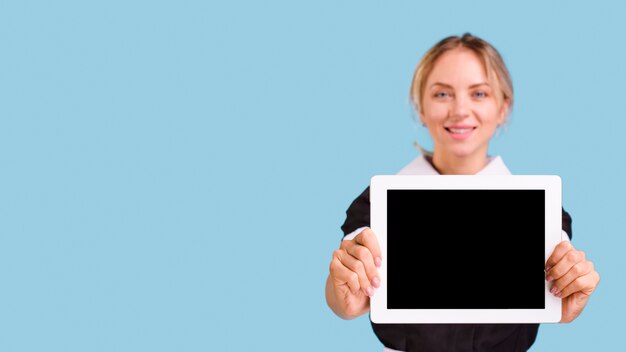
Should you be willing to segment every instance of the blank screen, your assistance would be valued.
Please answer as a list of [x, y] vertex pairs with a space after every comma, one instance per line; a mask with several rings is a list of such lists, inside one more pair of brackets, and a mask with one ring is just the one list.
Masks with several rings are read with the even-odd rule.
[[544, 248], [545, 244], [545, 190], [387, 190], [387, 261], [388, 265], [387, 300], [388, 309], [545, 309], [545, 300]]

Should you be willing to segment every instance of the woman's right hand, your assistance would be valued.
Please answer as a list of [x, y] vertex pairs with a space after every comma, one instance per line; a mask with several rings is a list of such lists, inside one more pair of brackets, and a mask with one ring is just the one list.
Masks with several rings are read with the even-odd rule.
[[369, 297], [374, 294], [374, 288], [380, 287], [380, 278], [378, 274], [378, 269], [383, 261], [378, 241], [374, 233], [370, 228], [366, 228], [357, 235], [353, 240], [343, 240], [340, 248], [334, 251], [330, 267], [330, 274], [327, 281], [326, 296], [328, 304], [336, 314], [345, 319], [351, 319], [366, 313], [369, 309]]

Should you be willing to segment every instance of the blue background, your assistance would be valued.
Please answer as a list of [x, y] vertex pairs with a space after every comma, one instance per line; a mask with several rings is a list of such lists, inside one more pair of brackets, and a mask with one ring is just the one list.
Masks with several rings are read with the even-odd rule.
[[413, 71], [423, 52], [443, 37], [469, 31], [491, 42], [503, 55], [514, 79], [516, 103], [509, 128], [493, 140], [490, 153], [501, 155], [515, 174], [558, 174], [563, 178], [564, 206], [573, 216], [574, 244], [589, 253], [603, 279], [582, 316], [570, 325], [543, 325], [533, 351], [626, 350], [624, 233], [626, 97], [626, 6], [620, 1], [505, 4], [501, 2], [333, 1], [204, 2], [198, 1], [1, 1], [0, 14], [0, 351], [242, 351], [246, 350], [379, 351], [382, 347], [371, 331], [367, 316], [348, 322], [335, 317], [325, 304], [324, 285], [333, 249], [338, 247], [346, 208], [376, 174], [394, 173], [418, 155], [412, 144], [416, 137], [428, 146], [426, 131], [414, 124], [407, 97]]

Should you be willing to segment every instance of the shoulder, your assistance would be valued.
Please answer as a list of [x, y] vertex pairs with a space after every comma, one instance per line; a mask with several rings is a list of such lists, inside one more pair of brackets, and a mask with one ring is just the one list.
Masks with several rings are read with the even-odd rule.
[[437, 175], [439, 174], [430, 163], [425, 156], [421, 155], [414, 159], [409, 163], [402, 168], [397, 174], [400, 175]]

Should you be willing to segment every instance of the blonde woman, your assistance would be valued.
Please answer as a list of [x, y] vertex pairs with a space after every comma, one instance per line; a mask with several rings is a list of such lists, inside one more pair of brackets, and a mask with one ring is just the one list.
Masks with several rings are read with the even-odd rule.
[[[417, 66], [410, 90], [410, 97], [422, 123], [428, 130], [434, 143], [433, 152], [428, 152], [417, 146], [423, 153], [401, 170], [399, 174], [454, 175], [497, 174], [511, 174], [501, 158], [488, 156], [488, 144], [497, 129], [505, 123], [513, 104], [513, 88], [509, 73], [498, 51], [484, 40], [467, 33], [460, 37], [454, 36], [443, 39], [428, 51]], [[326, 286], [326, 299], [330, 308], [340, 317], [349, 320], [369, 312], [369, 300], [380, 283], [377, 270], [381, 262], [381, 254], [375, 234], [369, 227], [369, 187], [348, 207], [346, 220], [342, 227], [345, 236], [339, 249], [334, 251]], [[525, 351], [534, 343], [538, 330], [538, 324], [372, 324], [374, 331], [387, 351]], [[599, 277], [591, 261], [587, 260], [583, 252], [574, 248], [571, 243], [571, 217], [563, 209], [563, 230], [569, 238], [558, 245], [546, 263], [546, 278], [550, 283], [552, 293], [562, 299], [562, 322], [570, 322], [578, 317], [599, 282]]]

